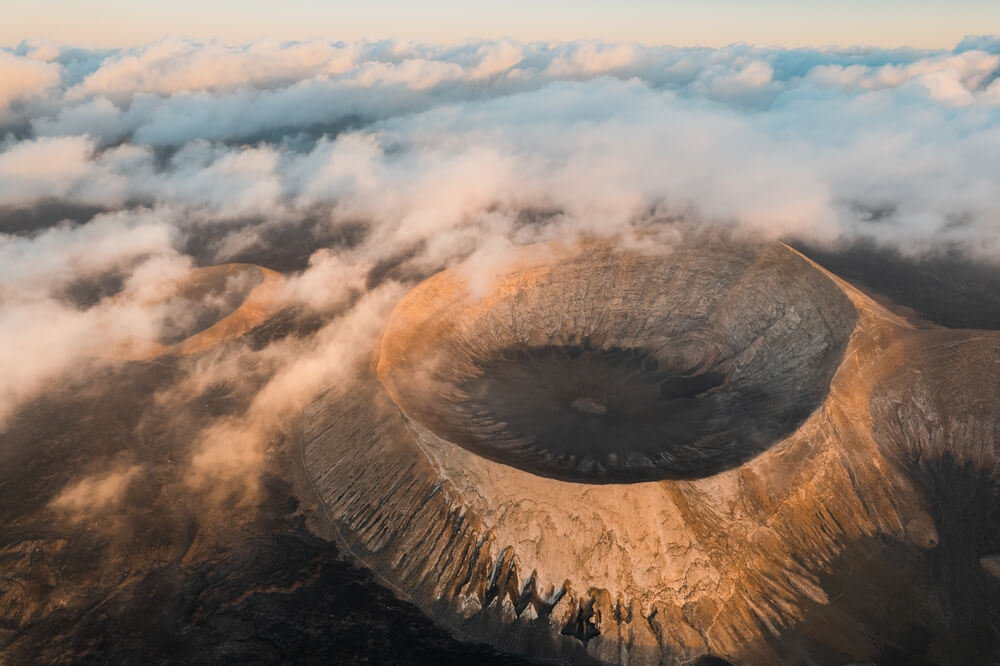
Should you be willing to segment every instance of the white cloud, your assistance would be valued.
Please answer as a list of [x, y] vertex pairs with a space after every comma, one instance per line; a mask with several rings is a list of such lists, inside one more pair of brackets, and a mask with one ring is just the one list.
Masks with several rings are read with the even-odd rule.
[[16, 101], [40, 95], [59, 83], [60, 71], [59, 66], [31, 57], [22, 57], [0, 50], [0, 121], [5, 120], [5, 113], [10, 104]]
[[167, 39], [147, 46], [124, 51], [107, 58], [99, 68], [70, 89], [66, 96], [71, 99], [97, 94], [125, 100], [138, 93], [152, 93], [165, 96], [183, 92], [230, 90], [239, 87], [266, 88], [318, 75], [336, 75], [348, 71], [357, 63], [358, 47], [317, 41], [289, 44], [266, 40], [235, 47], [219, 42], [198, 43], [174, 39]]
[[78, 519], [92, 516], [95, 511], [114, 508], [123, 498], [128, 486], [141, 471], [141, 467], [134, 465], [83, 478], [64, 488], [52, 502], [53, 508], [65, 512]]
[[[310, 339], [276, 344], [259, 352], [274, 375], [242, 424], [225, 422], [206, 435], [193, 461], [195, 474], [232, 473], [261, 463], [261, 442], [280, 414], [297, 409], [311, 393], [342, 379], [403, 287], [391, 281], [371, 292], [370, 271], [399, 264], [401, 275], [426, 273], [472, 254], [486, 266], [512, 244], [582, 234], [623, 235], [655, 218], [683, 215], [706, 224], [734, 225], [770, 237], [794, 236], [820, 240], [869, 236], [913, 253], [945, 246], [1000, 260], [1000, 60], [994, 42], [980, 38], [951, 52], [771, 50], [738, 45], [722, 49], [676, 49], [594, 43], [557, 44], [473, 43], [455, 47], [393, 42], [228, 45], [171, 40], [120, 52], [98, 53], [32, 42], [0, 55], [0, 73], [13, 66], [19, 74], [0, 78], [0, 105], [19, 103], [31, 128], [0, 142], [0, 207], [7, 209], [54, 203], [94, 205], [109, 211], [83, 223], [0, 236], [0, 420], [102, 348], [155, 335], [158, 312], [144, 295], [197, 261], [222, 262], [253, 249], [265, 263], [294, 245], [302, 271], [285, 282], [282, 301], [341, 315]], [[75, 282], [113, 269], [125, 274], [123, 294], [83, 306], [68, 303], [63, 291]], [[362, 229], [351, 243], [318, 242], [343, 225]], [[222, 351], [199, 376], [231, 371]], [[246, 446], [229, 451], [223, 445], [236, 428], [246, 435]]]

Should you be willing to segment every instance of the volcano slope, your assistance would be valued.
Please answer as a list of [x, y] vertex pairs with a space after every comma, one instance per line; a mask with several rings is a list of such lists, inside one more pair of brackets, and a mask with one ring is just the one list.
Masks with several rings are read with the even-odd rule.
[[476, 264], [453, 267], [419, 284], [397, 305], [371, 358], [352, 384], [335, 388], [309, 405], [301, 422], [301, 463], [341, 544], [397, 592], [461, 635], [534, 658], [578, 663], [683, 664], [711, 658], [738, 663], [992, 663], [999, 652], [1000, 533], [996, 513], [1000, 333], [917, 328], [786, 246], [696, 237], [680, 240], [668, 249], [613, 246], [602, 242], [522, 248], [488, 277]]
[[[244, 264], [199, 269], [159, 292], [171, 311], [188, 307], [198, 316], [173, 320], [186, 326], [164, 326], [179, 340], [152, 359], [92, 358], [92, 367], [70, 375], [19, 409], [0, 431], [0, 664], [208, 664], [422, 664], [467, 663], [501, 666], [527, 666], [524, 662], [482, 646], [461, 645], [417, 610], [371, 581], [371, 573], [343, 561], [335, 544], [311, 534], [305, 520], [311, 508], [299, 502], [288, 479], [297, 466], [281, 427], [273, 431], [265, 461], [253, 468], [257, 493], [217, 477], [208, 488], [190, 485], [191, 459], [201, 451], [200, 434], [223, 419], [242, 419], [274, 367], [254, 352], [276, 342], [308, 337], [317, 330], [316, 315], [266, 299], [258, 287], [267, 281], [241, 278], [258, 270]], [[178, 391], [217, 354], [238, 355], [242, 362], [189, 390]], [[201, 352], [186, 344], [233, 313], [242, 313], [242, 325], [200, 339]], [[120, 479], [118, 489], [107, 493], [108, 480]], [[265, 312], [276, 312], [260, 324], [251, 323]]]
[[164, 315], [158, 340], [134, 341], [109, 351], [109, 355], [120, 360], [147, 360], [167, 354], [189, 355], [202, 352], [239, 337], [269, 319], [276, 311], [275, 304], [283, 275], [265, 267], [243, 263], [230, 263], [192, 269], [179, 281], [165, 283], [149, 297], [145, 305], [162, 307]]

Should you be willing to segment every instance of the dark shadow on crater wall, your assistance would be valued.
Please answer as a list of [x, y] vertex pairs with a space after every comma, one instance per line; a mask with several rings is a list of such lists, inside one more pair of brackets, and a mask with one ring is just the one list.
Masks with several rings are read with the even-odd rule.
[[1000, 493], [987, 474], [947, 457], [924, 461], [910, 469], [923, 495], [936, 499], [931, 505], [939, 542], [928, 550], [882, 535], [847, 542], [830, 568], [820, 578], [834, 608], [806, 601], [804, 617], [775, 641], [776, 648], [788, 663], [846, 664], [865, 659], [881, 666], [944, 666], [952, 664], [997, 664], [1000, 651], [1000, 580], [988, 574], [977, 560], [982, 553], [1000, 551]]

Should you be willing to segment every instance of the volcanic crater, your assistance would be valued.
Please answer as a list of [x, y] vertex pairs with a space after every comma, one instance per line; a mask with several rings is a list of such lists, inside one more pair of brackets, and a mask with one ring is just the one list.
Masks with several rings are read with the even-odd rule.
[[395, 309], [382, 339], [378, 375], [404, 413], [441, 437], [485, 457], [543, 476], [570, 481], [614, 483], [705, 477], [739, 465], [792, 432], [823, 400], [855, 323], [854, 307], [840, 289], [800, 257], [783, 257], [780, 247], [757, 253], [741, 245], [716, 243], [709, 247], [679, 248], [665, 256], [628, 254], [597, 244], [545, 266], [513, 266], [484, 298], [471, 300], [460, 271], [446, 271], [417, 286]]
[[[960, 523], [942, 514], [942, 478], [957, 468], [983, 480], [997, 477], [1000, 383], [991, 369], [1000, 355], [997, 332], [921, 330], [787, 246], [692, 233], [668, 244], [599, 241], [519, 247], [497, 265], [458, 264], [419, 283], [396, 305], [371, 356], [352, 381], [331, 388], [306, 407], [297, 431], [303, 476], [321, 501], [329, 534], [400, 597], [411, 600], [458, 635], [538, 659], [575, 663], [688, 664], [712, 657], [736, 663], [781, 663], [812, 654], [821, 663], [873, 662], [912, 643], [914, 627], [950, 627], [928, 635], [914, 657], [928, 662], [984, 653], [982, 645], [1000, 646], [998, 636], [957, 623], [968, 600], [1000, 587], [993, 569], [994, 503], [963, 511]], [[939, 378], [947, 367], [962, 367], [963, 384]], [[997, 608], [979, 607], [999, 627]], [[934, 573], [944, 567], [956, 574], [944, 580]]]

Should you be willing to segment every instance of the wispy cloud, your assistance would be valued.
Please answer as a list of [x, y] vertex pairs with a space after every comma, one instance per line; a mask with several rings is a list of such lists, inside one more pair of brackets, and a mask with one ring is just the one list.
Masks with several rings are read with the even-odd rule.
[[[679, 49], [591, 42], [567, 44], [479, 42], [452, 47], [397, 42], [224, 44], [169, 40], [130, 50], [92, 51], [28, 42], [0, 55], [0, 216], [60, 204], [97, 210], [67, 223], [39, 215], [38, 228], [0, 230], [0, 424], [63, 374], [110, 362], [101, 349], [156, 337], [168, 309], [144, 296], [198, 264], [248, 259], [288, 267], [280, 304], [323, 313], [323, 322], [311, 336], [235, 351], [255, 357], [269, 379], [240, 420], [216, 422], [200, 439], [189, 478], [241, 477], [260, 462], [268, 432], [316, 392], [336, 383], [364, 356], [390, 305], [412, 280], [478, 252], [484, 262], [513, 244], [585, 234], [616, 236], [678, 218], [766, 235], [830, 242], [868, 237], [911, 254], [954, 248], [990, 260], [1000, 260], [1000, 40], [970, 37], [952, 51], [870, 50]], [[231, 353], [202, 358], [178, 392], [235, 372]], [[116, 286], [81, 301], [66, 294], [110, 276]]]

